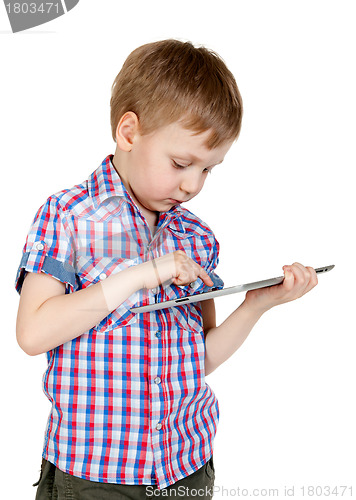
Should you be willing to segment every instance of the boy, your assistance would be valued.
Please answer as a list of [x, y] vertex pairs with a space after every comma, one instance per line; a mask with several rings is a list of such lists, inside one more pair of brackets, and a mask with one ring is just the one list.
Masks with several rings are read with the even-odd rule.
[[111, 123], [116, 149], [83, 183], [50, 196], [37, 212], [28, 235], [16, 279], [16, 289], [21, 294], [16, 328], [19, 345], [29, 356], [47, 352], [48, 367], [43, 380], [44, 390], [52, 405], [45, 436], [41, 473], [36, 499], [66, 496], [73, 498], [145, 498], [162, 490], [183, 487], [186, 498], [193, 498], [192, 487], [201, 492], [198, 498], [210, 498], [214, 482], [213, 443], [219, 417], [218, 400], [204, 379], [237, 350], [263, 313], [274, 306], [302, 296], [318, 283], [315, 271], [298, 263], [284, 267], [285, 279], [281, 285], [247, 292], [244, 302], [217, 328], [213, 300], [136, 315], [130, 312], [130, 307], [183, 296], [190, 287], [197, 293], [208, 287], [223, 287], [223, 282], [214, 272], [218, 263], [219, 245], [208, 225], [180, 205], [199, 193], [209, 172], [222, 161], [241, 130], [242, 102], [234, 77], [214, 52], [175, 40], [164, 40], [139, 47], [129, 55], [113, 85], [111, 103]]

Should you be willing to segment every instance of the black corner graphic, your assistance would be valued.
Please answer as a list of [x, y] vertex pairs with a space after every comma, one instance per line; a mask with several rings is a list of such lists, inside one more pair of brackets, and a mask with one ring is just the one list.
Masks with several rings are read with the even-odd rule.
[[4, 0], [5, 6], [13, 33], [25, 30], [49, 22], [58, 17], [64, 14], [75, 7], [79, 2], [79, 0], [59, 0], [51, 2], [47, 2], [36, 0], [20, 1], [8, 0]]

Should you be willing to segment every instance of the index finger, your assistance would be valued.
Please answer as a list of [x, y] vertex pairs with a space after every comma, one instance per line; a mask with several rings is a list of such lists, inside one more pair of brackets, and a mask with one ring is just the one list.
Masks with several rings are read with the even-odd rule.
[[211, 286], [215, 284], [214, 283], [206, 271], [200, 266], [200, 271], [198, 275], [207, 286]]

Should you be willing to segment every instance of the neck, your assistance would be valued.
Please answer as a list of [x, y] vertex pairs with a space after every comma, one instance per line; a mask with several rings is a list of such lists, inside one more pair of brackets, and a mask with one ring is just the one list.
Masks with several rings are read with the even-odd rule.
[[132, 190], [128, 181], [125, 165], [126, 167], [126, 163], [124, 155], [118, 154], [118, 150], [117, 149], [114, 156], [112, 159], [112, 163], [114, 167], [126, 189], [137, 206], [141, 207]]
[[145, 208], [137, 199], [132, 190], [127, 178], [125, 166], [126, 166], [126, 161], [125, 154], [129, 154], [121, 151], [119, 154], [117, 149], [114, 156], [112, 159], [112, 163], [121, 180], [132, 199], [141, 212], [145, 217], [149, 225], [157, 225], [159, 217], [159, 212], [153, 212]]

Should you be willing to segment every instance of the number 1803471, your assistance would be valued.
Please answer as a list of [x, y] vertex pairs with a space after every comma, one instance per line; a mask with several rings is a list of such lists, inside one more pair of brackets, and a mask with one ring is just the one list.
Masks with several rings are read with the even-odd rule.
[[40, 3], [42, 4], [23, 2], [18, 2], [14, 3], [10, 3], [6, 4], [6, 6], [8, 13], [19, 14], [32, 14], [30, 13], [37, 14], [41, 13], [46, 14], [55, 11], [58, 15], [59, 11], [59, 3]]

